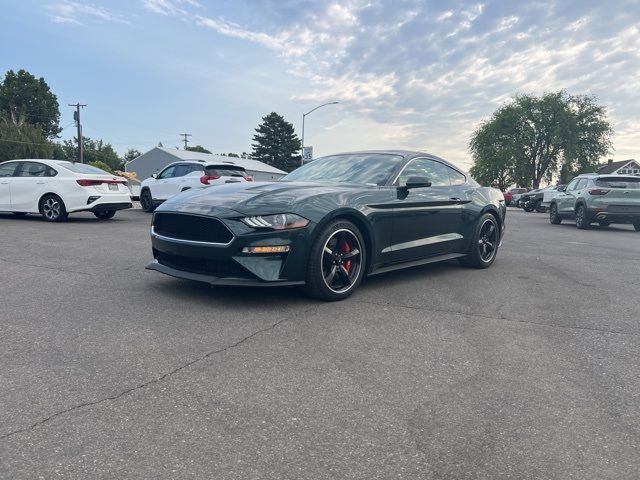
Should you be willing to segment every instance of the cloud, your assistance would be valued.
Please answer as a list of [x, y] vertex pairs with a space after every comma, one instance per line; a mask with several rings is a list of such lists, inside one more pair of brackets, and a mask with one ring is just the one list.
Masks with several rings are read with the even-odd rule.
[[[289, 95], [292, 101], [307, 104], [336, 100], [341, 102], [343, 111], [353, 113], [351, 128], [365, 136], [370, 129], [373, 140], [396, 146], [402, 141], [406, 147], [427, 147], [468, 167], [467, 143], [475, 125], [516, 93], [535, 93], [566, 88], [573, 94], [595, 94], [608, 108], [615, 128], [620, 134], [614, 140], [617, 149], [626, 153], [634, 149], [640, 158], [640, 148], [631, 144], [639, 138], [634, 129], [640, 122], [640, 109], [636, 93], [640, 86], [640, 10], [633, 0], [612, 0], [608, 3], [542, 0], [531, 2], [471, 1], [453, 0], [444, 12], [440, 2], [425, 0], [361, 0], [296, 2], [287, 0], [237, 0], [232, 11], [222, 14], [178, 0], [143, 0], [147, 9], [165, 15], [180, 15], [199, 26], [210, 29], [218, 34], [263, 47], [281, 62], [288, 63], [287, 73], [297, 86]], [[389, 125], [389, 135], [380, 134], [383, 125]], [[377, 128], [363, 128], [364, 124]]]
[[103, 7], [85, 3], [69, 0], [65, 0], [59, 3], [48, 5], [46, 8], [50, 19], [55, 23], [64, 23], [82, 25], [81, 17], [105, 22], [122, 23], [126, 24], [130, 23], [127, 19], [119, 15], [113, 13]]

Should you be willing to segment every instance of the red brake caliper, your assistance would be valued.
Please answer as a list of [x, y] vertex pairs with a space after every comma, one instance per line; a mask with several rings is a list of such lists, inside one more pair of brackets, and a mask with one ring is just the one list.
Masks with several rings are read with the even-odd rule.
[[[351, 251], [352, 249], [348, 242], [344, 241], [343, 246], [342, 253], [347, 253]], [[351, 272], [350, 271], [352, 265], [352, 261], [351, 260], [347, 260], [344, 262], [344, 266], [347, 272]]]

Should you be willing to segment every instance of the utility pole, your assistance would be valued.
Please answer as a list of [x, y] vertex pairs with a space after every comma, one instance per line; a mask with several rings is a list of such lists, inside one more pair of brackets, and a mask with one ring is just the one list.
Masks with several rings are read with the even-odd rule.
[[188, 137], [192, 136], [192, 134], [188, 133], [182, 133], [179, 135], [184, 137], [184, 149], [186, 150], [188, 146]]
[[76, 107], [76, 111], [74, 113], [74, 119], [76, 123], [77, 128], [78, 150], [78, 154], [77, 158], [80, 163], [83, 163], [83, 145], [82, 128], [80, 118], [80, 108], [88, 105], [77, 103], [75, 104], [68, 104], [68, 106]]

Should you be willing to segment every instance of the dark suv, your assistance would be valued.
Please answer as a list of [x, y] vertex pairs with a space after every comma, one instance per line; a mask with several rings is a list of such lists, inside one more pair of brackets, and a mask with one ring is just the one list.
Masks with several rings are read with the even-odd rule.
[[580, 229], [588, 229], [592, 223], [598, 223], [602, 226], [607, 226], [614, 223], [621, 224], [633, 224], [636, 231], [640, 231], [640, 176], [583, 174], [573, 179], [562, 192], [552, 200], [549, 208], [551, 224], [560, 224], [563, 219], [575, 219], [576, 227]]

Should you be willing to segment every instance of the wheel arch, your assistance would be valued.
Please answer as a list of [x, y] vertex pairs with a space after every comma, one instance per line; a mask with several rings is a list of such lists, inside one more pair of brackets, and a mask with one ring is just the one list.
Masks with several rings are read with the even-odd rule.
[[494, 216], [498, 224], [500, 237], [502, 236], [502, 228], [503, 222], [499, 213], [498, 208], [493, 205], [488, 205], [484, 207], [479, 216], [480, 217], [487, 213], [489, 213]]
[[354, 224], [359, 230], [364, 240], [366, 252], [365, 275], [367, 275], [372, 265], [374, 248], [375, 248], [375, 237], [370, 223], [362, 213], [354, 209], [349, 209], [345, 208], [334, 211], [322, 219], [317, 225], [314, 241], [326, 225], [335, 220], [347, 220]]
[[576, 200], [574, 207], [574, 212], [578, 210], [576, 209], [581, 205], [586, 209], [587, 207], [586, 202], [584, 199], [580, 198]]
[[39, 197], [38, 204], [37, 203], [39, 213], [41, 214], [43, 213], [42, 208], [42, 204], [45, 197], [49, 195], [54, 195], [59, 198], [66, 210], [66, 205], [62, 197], [57, 193], [53, 191], [49, 191], [44, 193]]

